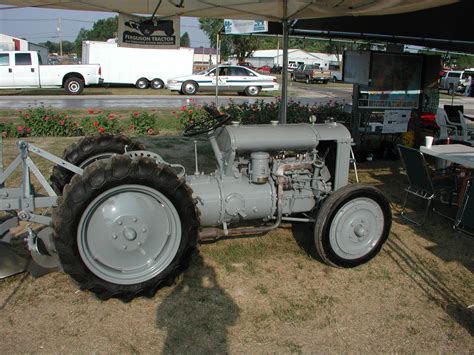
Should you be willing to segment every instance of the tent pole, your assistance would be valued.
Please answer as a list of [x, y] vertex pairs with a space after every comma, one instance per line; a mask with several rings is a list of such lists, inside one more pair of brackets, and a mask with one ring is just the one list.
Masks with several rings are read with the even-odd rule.
[[285, 0], [284, 3], [284, 18], [282, 19], [283, 35], [283, 48], [282, 71], [281, 96], [280, 117], [280, 124], [287, 124], [287, 115], [288, 93], [288, 57], [289, 35], [288, 30], [287, 9], [287, 1]]
[[219, 85], [219, 73], [220, 53], [220, 34], [218, 31], [216, 41], [216, 50], [217, 54], [216, 63], [215, 77], [216, 81], [215, 90], [215, 100], [216, 108], [219, 109], [219, 91], [218, 93]]

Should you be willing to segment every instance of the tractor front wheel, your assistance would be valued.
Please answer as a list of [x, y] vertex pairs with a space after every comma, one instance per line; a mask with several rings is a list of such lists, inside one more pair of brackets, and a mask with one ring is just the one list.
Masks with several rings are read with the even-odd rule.
[[53, 214], [53, 222], [55, 245], [63, 268], [79, 285], [83, 289], [90, 290], [101, 299], [118, 298], [124, 301], [129, 301], [137, 296], [153, 296], [159, 288], [171, 284], [179, 273], [188, 266], [191, 255], [197, 244], [198, 216], [192, 197], [191, 191], [168, 166], [157, 164], [154, 160], [147, 158], [131, 159], [125, 156], [116, 156], [96, 163], [86, 168], [83, 175], [75, 175], [65, 190], [63, 196]]

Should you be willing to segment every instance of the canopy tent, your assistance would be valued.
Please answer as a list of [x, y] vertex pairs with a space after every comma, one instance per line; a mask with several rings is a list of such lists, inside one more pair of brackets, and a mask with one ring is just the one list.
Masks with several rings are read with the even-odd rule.
[[[373, 16], [362, 16], [356, 17], [352, 16], [338, 17], [329, 19], [325, 18], [308, 20], [306, 19], [294, 21], [289, 27], [289, 33], [300, 36], [327, 38], [358, 39], [363, 39], [397, 43], [416, 45], [458, 52], [474, 53], [474, 0], [461, 0], [460, 2], [431, 9], [427, 9], [414, 12], [393, 15]], [[269, 24], [269, 34], [282, 34], [282, 24], [273, 22]]]
[[455, 3], [459, 0], [318, 0], [218, 0], [158, 0], [154, 1], [146, 0], [0, 0], [1, 4], [19, 7], [41, 7], [61, 9], [117, 12], [131, 14], [157, 14], [161, 17], [177, 15], [210, 18], [257, 19], [282, 22], [283, 40], [283, 63], [281, 103], [281, 122], [286, 124], [287, 108], [287, 86], [288, 74], [287, 70], [288, 54], [288, 20], [326, 18], [346, 16], [374, 16], [395, 14], [409, 12]]

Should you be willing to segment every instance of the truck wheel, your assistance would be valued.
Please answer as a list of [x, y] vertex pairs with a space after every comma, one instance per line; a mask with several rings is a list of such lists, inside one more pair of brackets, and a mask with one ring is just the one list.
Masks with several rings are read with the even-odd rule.
[[448, 95], [451, 96], [454, 94], [454, 87], [449, 87], [448, 90]]
[[290, 77], [291, 80], [295, 82], [296, 80], [295, 74], [294, 76], [293, 73]]
[[333, 76], [332, 81], [334, 83], [338, 82], [337, 81], [337, 77], [335, 76]]
[[193, 95], [197, 93], [198, 89], [198, 86], [196, 82], [192, 81], [185, 81], [182, 85], [181, 91], [185, 94], [189, 95]]
[[164, 86], [164, 82], [160, 79], [156, 78], [151, 81], [150, 86], [154, 89], [162, 89]]
[[72, 77], [67, 79], [64, 83], [64, 88], [68, 95], [77, 95], [81, 94], [84, 88], [84, 82], [81, 78]]
[[[118, 136], [108, 135], [100, 136], [86, 137], [71, 145], [64, 150], [62, 157], [66, 161], [83, 169], [97, 160], [106, 159], [115, 154], [123, 154], [125, 150], [129, 151], [136, 150], [143, 150], [144, 146], [133, 141], [129, 138], [122, 135]], [[69, 183], [74, 173], [60, 166], [55, 166], [50, 178], [52, 187], [58, 195], [62, 195], [65, 185]]]
[[248, 86], [244, 91], [246, 96], [257, 96], [260, 92], [260, 87], [256, 86]]
[[148, 88], [149, 84], [149, 81], [145, 78], [141, 78], [139, 79], [138, 79], [135, 86], [139, 89], [144, 89]]
[[158, 289], [171, 284], [179, 273], [187, 267], [192, 253], [196, 248], [199, 222], [191, 191], [168, 166], [156, 164], [154, 160], [147, 158], [131, 159], [125, 156], [116, 156], [89, 166], [82, 176], [76, 175], [66, 189], [63, 197], [53, 212], [53, 223], [55, 246], [63, 268], [79, 285], [81, 289], [90, 290], [100, 299], [118, 298], [126, 302], [140, 295], [152, 297]]
[[306, 79], [305, 83], [306, 81], [306, 84], [310, 84], [311, 82], [310, 78], [307, 76]]
[[389, 203], [383, 194], [376, 188], [369, 185], [355, 184], [345, 186], [336, 191], [325, 200], [317, 214], [314, 230], [314, 235], [316, 250], [319, 256], [328, 264], [338, 267], [355, 267], [368, 261], [378, 254], [390, 231], [392, 217]]

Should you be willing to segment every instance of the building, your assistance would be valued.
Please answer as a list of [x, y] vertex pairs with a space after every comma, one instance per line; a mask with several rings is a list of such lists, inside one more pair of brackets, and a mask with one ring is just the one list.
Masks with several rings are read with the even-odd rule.
[[31, 43], [26, 40], [3, 34], [0, 34], [0, 50], [5, 51], [35, 51], [39, 53], [41, 60], [43, 64], [48, 64], [48, 49], [45, 47], [37, 44]]
[[[338, 70], [335, 68], [338, 64], [337, 56], [333, 54], [307, 52], [300, 49], [288, 49], [288, 63], [307, 64], [317, 64], [320, 68]], [[282, 64], [283, 60], [283, 51], [280, 49], [272, 49], [268, 50], [258, 50], [252, 53], [252, 56], [245, 60], [256, 67], [277, 65], [278, 66]], [[237, 58], [233, 57], [229, 58], [230, 64], [237, 64]]]
[[198, 47], [194, 49], [194, 62], [193, 66], [195, 71], [204, 70], [211, 66], [216, 65], [217, 61], [217, 50], [214, 48], [210, 48]]

